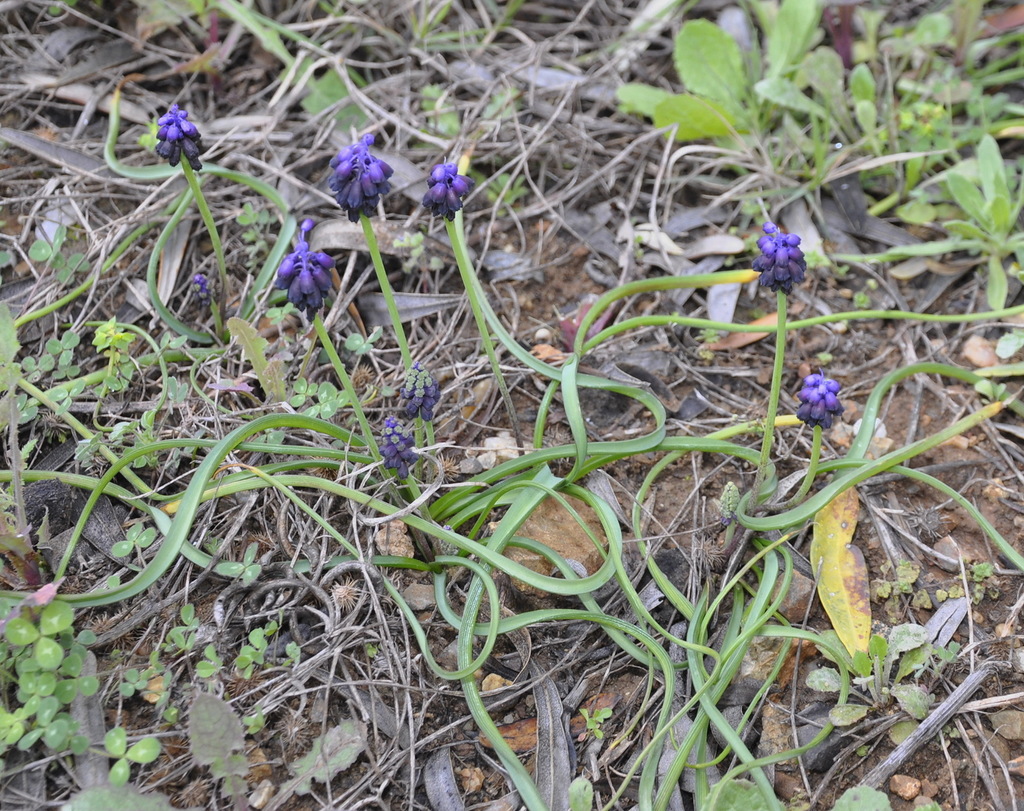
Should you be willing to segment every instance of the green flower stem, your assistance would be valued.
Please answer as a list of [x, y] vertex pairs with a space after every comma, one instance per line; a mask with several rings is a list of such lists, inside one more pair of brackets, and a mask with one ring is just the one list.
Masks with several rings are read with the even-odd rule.
[[321, 313], [317, 312], [313, 321], [316, 332], [349, 399], [367, 446], [375, 460], [381, 459], [375, 437], [347, 371], [337, 352], [323, 323]]
[[225, 256], [217, 227], [201, 188], [201, 184], [188, 162], [183, 160], [180, 165], [187, 181], [211, 240], [213, 246], [219, 279], [219, 287], [216, 306], [211, 306], [211, 311], [214, 319], [216, 336], [220, 339], [224, 339], [223, 324], [221, 318], [221, 313], [226, 312], [228, 280]]
[[[602, 294], [582, 317], [575, 337], [573, 349], [574, 353], [581, 355], [594, 346], [596, 338], [588, 341], [586, 335], [590, 328], [604, 311], [618, 300], [634, 295], [671, 290], [704, 287], [722, 284], [742, 284], [757, 279], [760, 274], [752, 270], [736, 270], [682, 277], [675, 276], [646, 279], [628, 283]], [[752, 329], [748, 331], [769, 331], [764, 329]]]
[[777, 294], [777, 324], [775, 357], [760, 457], [751, 492], [754, 505], [763, 500], [770, 494], [762, 495], [760, 490], [771, 461], [770, 455], [774, 437], [774, 431], [784, 365], [786, 333], [787, 295], [780, 290]]
[[456, 213], [454, 221], [446, 221], [446, 227], [460, 273], [480, 335], [483, 348], [488, 358], [511, 422], [512, 428], [520, 446], [524, 445], [515, 408], [499, 364], [486, 318], [480, 285], [466, 249], [463, 226], [463, 214], [461, 210]]
[[209, 334], [196, 330], [179, 319], [173, 314], [159, 296], [157, 280], [160, 257], [175, 228], [184, 217], [192, 201], [193, 192], [190, 187], [182, 193], [170, 217], [164, 226], [149, 254], [146, 280], [151, 302], [158, 315], [176, 332], [199, 344], [211, 344], [214, 340]]
[[822, 427], [816, 424], [813, 429], [812, 449], [808, 469], [800, 488], [793, 498], [787, 504], [787, 506], [800, 503], [809, 491], [816, 475], [822, 443]]
[[398, 309], [394, 297], [394, 293], [384, 267], [378, 244], [370, 220], [365, 214], [360, 214], [360, 220], [377, 278], [383, 294], [399, 347], [404, 367], [407, 371], [412, 365], [412, 358]]

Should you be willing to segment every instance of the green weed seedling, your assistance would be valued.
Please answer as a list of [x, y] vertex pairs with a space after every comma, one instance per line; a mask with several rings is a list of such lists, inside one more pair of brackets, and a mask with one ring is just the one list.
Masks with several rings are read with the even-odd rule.
[[[270, 639], [279, 631], [279, 624], [275, 621], [271, 621], [263, 628], [253, 629], [248, 635], [248, 644], [244, 644], [235, 660], [234, 665], [244, 678], [251, 678], [257, 666], [265, 666], [265, 658]], [[294, 642], [289, 642], [285, 648], [286, 656], [283, 665], [288, 666], [297, 662], [301, 653], [298, 645]]]
[[45, 376], [54, 381], [74, 378], [80, 374], [80, 368], [75, 362], [75, 350], [81, 342], [80, 336], [75, 331], [67, 330], [59, 339], [51, 338], [45, 343], [45, 351], [37, 357], [26, 357], [21, 362], [23, 376], [31, 382], [37, 382]]
[[295, 409], [302, 409], [301, 413], [325, 419], [329, 419], [348, 404], [348, 398], [346, 394], [329, 382], [312, 383], [304, 379], [300, 379], [295, 382], [293, 389], [294, 393], [288, 402]]
[[124, 540], [116, 542], [111, 546], [111, 554], [115, 557], [125, 557], [136, 551], [143, 551], [151, 546], [156, 539], [156, 529], [152, 527], [145, 527], [140, 524], [134, 524], [129, 529]]
[[190, 603], [181, 607], [179, 612], [182, 624], [171, 628], [167, 635], [167, 640], [164, 644], [164, 649], [171, 653], [189, 653], [195, 646], [197, 633], [200, 624], [195, 612], [195, 607]]
[[817, 35], [821, 9], [813, 0], [784, 0], [773, 19], [761, 19], [767, 35], [764, 58], [747, 59], [734, 38], [709, 20], [690, 20], [683, 24], [675, 41], [674, 54], [675, 68], [687, 92], [676, 94], [646, 85], [628, 84], [619, 89], [618, 96], [624, 110], [650, 116], [657, 127], [676, 126], [675, 137], [684, 141], [723, 137], [762, 130], [772, 110], [780, 108], [824, 122], [829, 116], [825, 107], [804, 93], [792, 78], [792, 74], [808, 54]]
[[989, 307], [994, 310], [1004, 307], [1008, 294], [1007, 278], [1004, 263], [1011, 254], [1015, 260], [1014, 270], [1019, 279], [1024, 261], [1024, 236], [1017, 227], [1018, 218], [1024, 206], [1024, 187], [1019, 166], [1017, 171], [1009, 170], [993, 137], [985, 134], [977, 147], [975, 159], [964, 161], [944, 174], [944, 183], [950, 195], [963, 212], [963, 219], [946, 222], [945, 227], [962, 239], [956, 241], [955, 248], [988, 257], [986, 294]]
[[88, 740], [77, 733], [79, 724], [72, 719], [67, 709], [77, 695], [92, 696], [99, 690], [99, 682], [95, 676], [81, 676], [88, 646], [96, 641], [92, 631], [82, 631], [76, 637], [73, 627], [73, 609], [64, 601], [53, 601], [38, 611], [31, 608], [12, 609], [8, 603], [4, 614], [12, 613], [3, 629], [5, 645], [0, 645], [0, 690], [6, 693], [9, 687], [16, 687], [14, 694], [16, 704], [0, 707], [0, 757], [14, 745], [24, 752], [40, 740], [53, 751], [70, 750], [80, 755], [88, 747]]
[[[920, 684], [903, 682], [907, 677], [918, 678], [929, 667], [937, 669], [955, 657], [955, 650], [945, 650], [931, 645], [928, 631], [922, 625], [904, 624], [893, 627], [886, 637], [876, 634], [870, 636], [868, 652], [858, 651], [843, 663], [855, 674], [853, 682], [868, 693], [868, 704], [838, 704], [830, 713], [830, 720], [837, 726], [849, 726], [864, 718], [872, 707], [885, 708], [895, 700], [906, 713], [918, 721], [924, 719], [934, 698]], [[810, 688], [824, 692], [839, 692], [840, 675], [834, 668], [824, 667], [811, 673], [806, 681]], [[835, 632], [827, 631], [823, 636], [827, 637]]]
[[223, 660], [218, 656], [215, 646], [211, 644], [205, 647], [203, 653], [205, 658], [196, 664], [196, 673], [203, 678], [211, 678], [217, 675], [223, 669]]
[[581, 740], [589, 734], [598, 739], [603, 739], [604, 733], [602, 728], [603, 724], [612, 716], [613, 710], [608, 707], [596, 710], [592, 716], [586, 708], [581, 708], [580, 713], [586, 723], [586, 731], [579, 736]]
[[104, 746], [107, 754], [116, 760], [110, 770], [109, 780], [111, 784], [118, 787], [126, 785], [130, 777], [131, 763], [142, 764], [152, 763], [160, 754], [161, 749], [159, 741], [152, 737], [145, 737], [128, 747], [127, 731], [119, 726], [107, 732], [104, 739]]
[[138, 338], [133, 332], [120, 329], [116, 320], [112, 319], [96, 328], [93, 344], [108, 361], [106, 374], [102, 382], [103, 389], [110, 392], [120, 392], [127, 388], [131, 380], [135, 367], [131, 354], [131, 347]]
[[28, 253], [30, 258], [35, 262], [47, 265], [56, 271], [58, 281], [64, 285], [68, 284], [77, 272], [88, 273], [89, 265], [84, 254], [77, 252], [64, 256], [61, 250], [67, 238], [67, 226], [61, 225], [55, 229], [52, 242], [44, 239], [37, 239], [30, 247]]

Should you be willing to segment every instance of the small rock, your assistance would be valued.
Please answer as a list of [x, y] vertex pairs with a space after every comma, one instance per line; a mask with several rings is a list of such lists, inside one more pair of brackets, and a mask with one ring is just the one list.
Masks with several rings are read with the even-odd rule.
[[999, 361], [992, 342], [979, 335], [975, 334], [967, 338], [961, 351], [961, 356], [969, 363], [976, 367], [991, 367], [997, 365]]
[[792, 623], [800, 623], [804, 620], [815, 594], [815, 586], [814, 581], [798, 572], [794, 572], [790, 588], [787, 592], [779, 609], [781, 614]]
[[997, 711], [990, 718], [993, 728], [999, 736], [1007, 740], [1019, 741], [1024, 739], [1024, 712], [1017, 710], [1008, 710]]
[[459, 473], [465, 476], [471, 476], [483, 472], [484, 467], [476, 457], [467, 457], [462, 460], [459, 465]]
[[921, 791], [923, 796], [929, 799], [933, 798], [938, 794], [939, 786], [928, 778], [922, 778], [922, 787]]
[[905, 800], [910, 801], [915, 799], [921, 793], [921, 782], [919, 779], [905, 775], [896, 774], [890, 780], [889, 787], [891, 791]]
[[[959, 561], [962, 557], [958, 546], [951, 536], [947, 535], [936, 542], [933, 547], [934, 551], [939, 554], [954, 561]], [[951, 564], [940, 559], [935, 561], [939, 567], [948, 572], [959, 572], [959, 565], [955, 563]]]
[[422, 611], [430, 609], [436, 605], [435, 600], [434, 589], [432, 585], [424, 584], [412, 584], [402, 591], [402, 596], [413, 611]]
[[784, 801], [789, 801], [793, 799], [804, 792], [804, 786], [802, 781], [798, 775], [788, 773], [777, 770], [775, 777], [774, 786], [777, 796]]
[[439, 651], [435, 655], [435, 659], [438, 664], [447, 669], [452, 670], [458, 669], [458, 639], [453, 639], [447, 646]]
[[409, 536], [408, 528], [402, 520], [395, 519], [383, 524], [376, 532], [374, 541], [379, 553], [383, 555], [391, 555], [401, 557], [414, 557], [415, 553], [412, 542]]
[[1006, 763], [1007, 768], [1011, 775], [1020, 778], [1024, 778], [1024, 756], [1020, 756]]
[[495, 673], [485, 675], [481, 682], [481, 691], [486, 693], [495, 690], [501, 689], [511, 685], [511, 681]]
[[913, 800], [912, 807], [917, 808], [928, 806], [935, 807], [931, 805], [933, 804], [933, 800], [925, 795], [921, 794]]
[[276, 792], [277, 788], [270, 779], [262, 780], [250, 796], [248, 802], [251, 807], [255, 809], [263, 809], [269, 802]]

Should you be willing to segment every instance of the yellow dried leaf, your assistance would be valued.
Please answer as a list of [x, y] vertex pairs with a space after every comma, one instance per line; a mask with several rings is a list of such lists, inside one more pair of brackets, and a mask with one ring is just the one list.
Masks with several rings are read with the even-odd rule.
[[816, 572], [818, 595], [834, 629], [852, 657], [857, 650], [867, 653], [871, 629], [871, 614], [867, 568], [861, 551], [851, 543], [857, 524], [859, 501], [855, 487], [842, 493], [816, 514], [810, 551], [811, 567]]

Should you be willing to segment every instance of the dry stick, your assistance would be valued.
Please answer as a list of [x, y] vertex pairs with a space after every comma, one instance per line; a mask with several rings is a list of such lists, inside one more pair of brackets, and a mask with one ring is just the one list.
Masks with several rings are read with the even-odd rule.
[[901, 765], [912, 756], [950, 720], [997, 667], [994, 662], [987, 662], [972, 673], [898, 746], [880, 763], [866, 775], [860, 784], [877, 789], [894, 774]]

